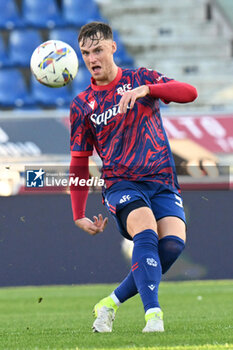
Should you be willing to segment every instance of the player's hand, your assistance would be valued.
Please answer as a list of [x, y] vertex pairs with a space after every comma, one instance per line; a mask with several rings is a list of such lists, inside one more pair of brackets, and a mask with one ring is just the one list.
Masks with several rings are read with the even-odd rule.
[[120, 113], [126, 113], [128, 108], [132, 109], [134, 105], [136, 100], [139, 98], [141, 98], [149, 94], [149, 87], [146, 85], [142, 85], [132, 90], [128, 91], [127, 90], [121, 98], [119, 105]]
[[93, 221], [88, 218], [87, 217], [76, 220], [75, 223], [78, 227], [90, 234], [93, 235], [97, 234], [98, 233], [103, 232], [107, 224], [108, 220], [108, 218], [103, 219], [103, 217], [100, 213], [97, 218], [97, 216], [95, 216], [93, 217], [94, 221]]

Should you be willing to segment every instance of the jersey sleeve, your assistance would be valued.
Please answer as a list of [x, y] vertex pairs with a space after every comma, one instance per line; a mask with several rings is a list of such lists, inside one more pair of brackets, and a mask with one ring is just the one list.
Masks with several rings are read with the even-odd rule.
[[73, 101], [70, 108], [70, 123], [71, 127], [70, 134], [70, 143], [71, 155], [75, 157], [83, 157], [92, 155], [93, 149], [93, 136], [87, 118], [85, 118], [85, 110], [81, 108], [81, 107], [78, 103]]
[[[141, 83], [145, 85], [152, 84], [156, 85], [158, 84], [162, 84], [174, 81], [174, 79], [170, 78], [169, 78], [163, 74], [151, 69], [142, 68], [138, 70], [141, 78]], [[166, 104], [168, 103], [170, 103], [162, 98], [161, 97], [161, 101]]]
[[160, 84], [170, 82], [174, 80], [174, 79], [166, 77], [165, 75], [158, 72], [157, 71], [144, 68], [141, 68], [139, 71], [141, 78], [143, 84]]
[[[74, 221], [85, 217], [86, 201], [87, 203], [88, 193], [88, 187], [86, 186], [75, 186], [74, 184], [70, 184], [70, 191], [71, 201], [73, 216]], [[70, 168], [70, 176], [77, 178], [88, 180], [89, 176], [88, 157], [73, 157], [72, 155], [71, 159]]]

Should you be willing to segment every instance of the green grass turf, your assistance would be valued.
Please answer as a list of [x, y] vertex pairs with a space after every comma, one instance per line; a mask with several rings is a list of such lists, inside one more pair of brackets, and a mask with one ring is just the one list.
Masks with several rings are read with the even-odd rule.
[[115, 286], [109, 285], [64, 286], [5, 288], [0, 289], [0, 349], [17, 350], [45, 350], [52, 349], [56, 350], [71, 349], [86, 349], [90, 348], [103, 349], [110, 349], [123, 348], [129, 350], [142, 350], [146, 348], [152, 350], [212, 350], [233, 349], [233, 281], [198, 281], [194, 282], [162, 282], [160, 289], [160, 302], [164, 313], [165, 333], [142, 334], [141, 330], [144, 326], [144, 313], [140, 298], [136, 296], [121, 306], [117, 313], [113, 332], [109, 334], [102, 334], [92, 333], [91, 328], [93, 320], [92, 307], [97, 301], [111, 292]]

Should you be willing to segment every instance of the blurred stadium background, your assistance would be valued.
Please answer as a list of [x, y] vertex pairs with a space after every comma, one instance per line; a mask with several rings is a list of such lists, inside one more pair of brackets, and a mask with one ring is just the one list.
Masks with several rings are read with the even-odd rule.
[[[199, 98], [190, 105], [161, 105], [162, 114], [176, 163], [183, 194], [188, 223], [188, 236], [187, 247], [182, 257], [166, 276], [165, 280], [228, 279], [233, 277], [232, 258], [232, 216], [233, 198], [232, 183], [233, 161], [233, 0], [149, 0], [145, 1], [139, 0], [0, 0], [0, 201], [1, 205], [0, 222], [0, 286], [94, 283], [119, 282], [128, 273], [130, 248], [117, 231], [111, 218], [105, 233], [91, 238], [73, 225], [68, 189], [56, 187], [46, 191], [26, 191], [25, 186], [25, 167], [68, 173], [70, 157], [69, 150], [69, 105], [73, 97], [89, 84], [90, 76], [84, 66], [78, 49], [77, 38], [80, 27], [89, 21], [102, 20], [109, 22], [113, 27], [118, 49], [115, 60], [122, 67], [145, 67], [155, 69], [175, 79], [191, 83], [198, 89]], [[49, 39], [59, 39], [67, 42], [77, 51], [80, 65], [78, 76], [70, 86], [58, 89], [50, 89], [41, 85], [32, 78], [29, 68], [30, 56], [38, 44]], [[101, 203], [101, 195], [94, 186], [89, 197], [87, 212], [90, 217], [100, 212], [108, 215]], [[95, 153], [90, 159], [92, 175], [98, 174], [100, 163]]]

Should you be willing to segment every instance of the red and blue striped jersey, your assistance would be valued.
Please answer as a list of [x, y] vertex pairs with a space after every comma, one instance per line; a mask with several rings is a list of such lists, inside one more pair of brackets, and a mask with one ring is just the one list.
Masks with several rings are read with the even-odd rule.
[[160, 113], [159, 100], [148, 95], [137, 100], [133, 108], [128, 110], [126, 114], [119, 112], [119, 102], [124, 92], [145, 84], [158, 84], [165, 83], [172, 80], [155, 71], [144, 68], [134, 69], [122, 69], [118, 68], [118, 73], [115, 79], [109, 85], [97, 86], [92, 78], [91, 84], [72, 101], [70, 113], [71, 131], [71, 152], [72, 156], [91, 156], [94, 146], [102, 161], [102, 177], [107, 188], [114, 183], [123, 179], [135, 181], [155, 181], [174, 191], [179, 190], [175, 169], [174, 161], [163, 125]]

